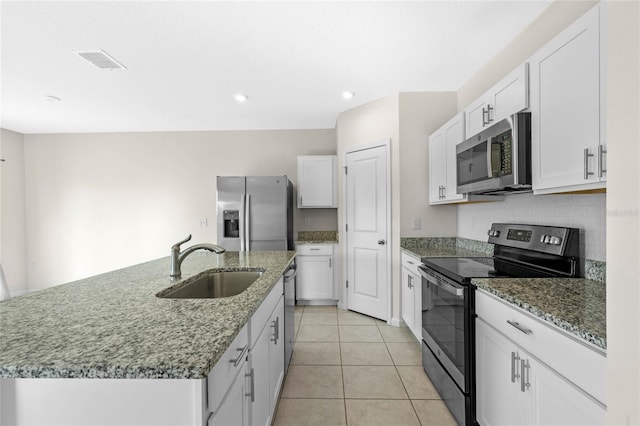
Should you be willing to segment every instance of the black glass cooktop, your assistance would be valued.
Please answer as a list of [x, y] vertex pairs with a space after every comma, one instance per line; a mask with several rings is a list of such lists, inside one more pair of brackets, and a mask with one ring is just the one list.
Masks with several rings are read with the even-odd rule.
[[471, 278], [508, 277], [512, 275], [503, 272], [496, 271], [494, 267], [494, 259], [490, 257], [470, 258], [446, 257], [430, 258], [426, 257], [421, 259], [424, 265], [460, 283], [468, 283]]

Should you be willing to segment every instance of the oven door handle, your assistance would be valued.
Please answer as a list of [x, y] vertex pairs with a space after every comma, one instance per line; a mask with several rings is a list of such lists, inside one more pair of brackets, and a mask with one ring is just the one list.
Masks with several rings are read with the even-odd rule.
[[434, 274], [429, 271], [423, 266], [418, 266], [421, 276], [434, 285], [458, 297], [462, 297], [464, 293], [464, 288], [461, 286], [457, 286], [444, 281], [445, 280], [437, 280]]

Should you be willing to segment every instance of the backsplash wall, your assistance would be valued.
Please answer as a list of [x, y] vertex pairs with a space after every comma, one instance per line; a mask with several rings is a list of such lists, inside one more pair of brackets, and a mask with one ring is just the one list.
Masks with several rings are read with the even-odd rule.
[[606, 194], [535, 195], [529, 194], [505, 196], [504, 201], [487, 203], [461, 204], [458, 209], [458, 237], [483, 241], [487, 241], [487, 231], [493, 222], [535, 224], [555, 226], [566, 226], [580, 229], [581, 249], [586, 259], [606, 261]]

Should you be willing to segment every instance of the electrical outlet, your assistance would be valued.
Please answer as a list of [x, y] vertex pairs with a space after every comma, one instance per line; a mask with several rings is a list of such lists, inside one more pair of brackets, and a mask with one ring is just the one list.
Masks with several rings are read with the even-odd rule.
[[420, 230], [421, 228], [421, 218], [419, 217], [414, 217], [412, 220], [412, 229], [415, 230]]
[[308, 218], [304, 218], [304, 224], [305, 226], [309, 226], [311, 225], [311, 221], [310, 218], [306, 217]]
[[200, 221], [200, 226], [203, 227], [207, 227], [208, 225], [208, 218], [201, 218]]

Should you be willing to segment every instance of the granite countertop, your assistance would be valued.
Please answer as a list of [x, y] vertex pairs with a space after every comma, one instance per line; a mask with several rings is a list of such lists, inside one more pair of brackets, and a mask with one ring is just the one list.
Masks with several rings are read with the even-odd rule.
[[337, 244], [338, 240], [337, 231], [298, 231], [298, 240], [295, 240], [295, 245], [312, 244]]
[[532, 314], [537, 317], [558, 327], [602, 349], [606, 349], [606, 288], [604, 283], [582, 278], [491, 278], [489, 279], [472, 279], [472, 283], [480, 289], [496, 296]]
[[460, 238], [450, 237], [427, 237], [425, 238], [401, 238], [401, 248], [406, 252], [418, 258], [427, 257], [493, 257], [493, 246], [487, 243]]
[[295, 243], [296, 246], [300, 245], [311, 244], [338, 244], [338, 240], [296, 240]]
[[169, 278], [170, 258], [164, 258], [51, 288], [0, 302], [0, 378], [139, 378], [200, 379], [206, 376], [282, 275], [296, 254], [292, 251], [242, 253], [228, 252], [219, 256], [206, 252], [192, 253], [182, 264], [183, 280], [208, 269], [223, 268], [264, 268], [262, 276], [245, 291], [236, 296], [217, 299], [165, 299], [155, 297], [156, 293], [175, 284]]

